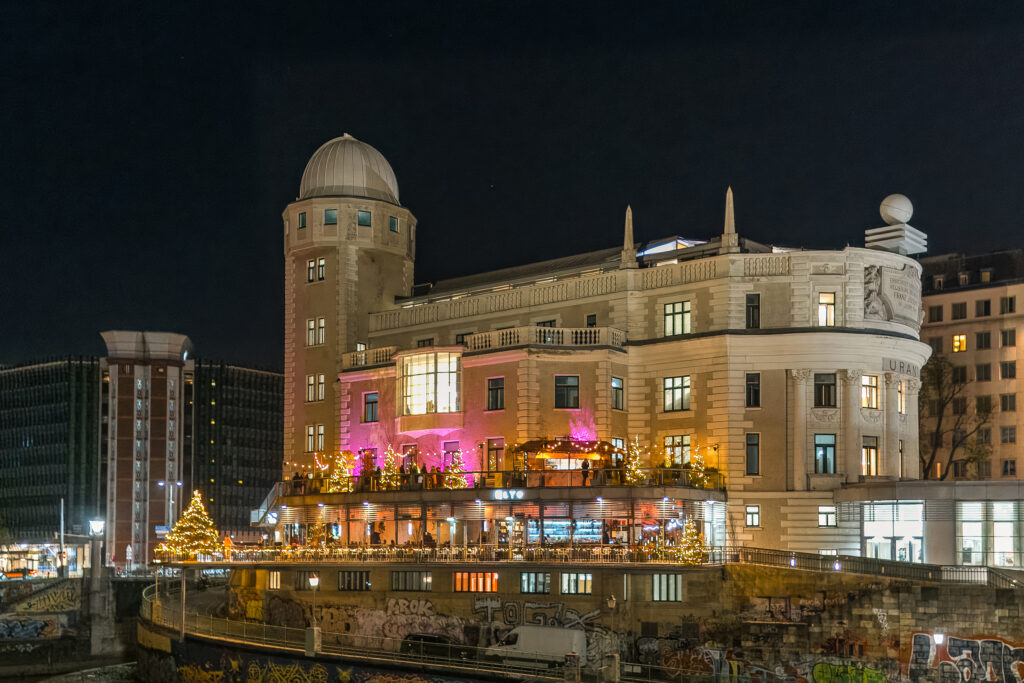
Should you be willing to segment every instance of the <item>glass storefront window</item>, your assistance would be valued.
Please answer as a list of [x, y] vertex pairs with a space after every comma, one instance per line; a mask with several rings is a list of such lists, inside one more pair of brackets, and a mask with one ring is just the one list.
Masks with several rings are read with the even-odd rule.
[[923, 503], [870, 503], [863, 506], [864, 518], [862, 530], [862, 542], [865, 556], [881, 559], [920, 563], [924, 561], [923, 554], [924, 536]]
[[1021, 528], [1018, 518], [1019, 511], [1017, 502], [987, 502], [961, 502], [957, 504], [957, 546], [960, 550], [959, 563], [967, 565], [981, 565], [986, 564], [994, 566], [1017, 567], [1021, 565], [1020, 542], [1019, 536]]

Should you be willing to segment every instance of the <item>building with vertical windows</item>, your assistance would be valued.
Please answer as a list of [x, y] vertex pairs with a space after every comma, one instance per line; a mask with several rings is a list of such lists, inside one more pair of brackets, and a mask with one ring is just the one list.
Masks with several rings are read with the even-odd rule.
[[[629, 208], [621, 246], [413, 287], [415, 220], [399, 203], [392, 169], [376, 150], [347, 136], [328, 142], [315, 153], [303, 174], [298, 200], [284, 209], [286, 272], [285, 475], [311, 467], [319, 454], [347, 450], [357, 454], [362, 472], [381, 465], [388, 445], [401, 456], [403, 468], [446, 468], [460, 451], [476, 486], [503, 489], [537, 474], [549, 483], [560, 470], [583, 471], [581, 459], [543, 449], [523, 460], [524, 444], [606, 443], [619, 450], [632, 440], [650, 450], [646, 466], [686, 471], [696, 450], [724, 481], [727, 509], [717, 541], [814, 552], [859, 554], [868, 547], [863, 518], [883, 510], [861, 511], [858, 485], [918, 478], [918, 372], [932, 351], [919, 340], [921, 265], [905, 254], [925, 237], [882, 209], [888, 225], [867, 233], [869, 247], [822, 251], [778, 248], [741, 237], [736, 230], [731, 189], [726, 196], [724, 228], [701, 239], [671, 237], [637, 243]], [[575, 504], [541, 504], [530, 490], [511, 486], [526, 507], [507, 516], [579, 528]], [[316, 520], [347, 525], [352, 508], [319, 500], [311, 517], [292, 501], [270, 516], [278, 527]], [[431, 516], [424, 506], [382, 513], [400, 542], [419, 533], [411, 522]], [[892, 540], [886, 554], [924, 560], [920, 535]], [[613, 515], [601, 493], [585, 515], [606, 525]], [[611, 472], [618, 466], [616, 456], [598, 457], [592, 468]], [[480, 531], [491, 524], [483, 511], [472, 518]], [[666, 505], [688, 497], [683, 491], [663, 495]], [[697, 507], [679, 504], [680, 518], [697, 514]], [[841, 510], [835, 492], [850, 488]], [[627, 525], [644, 526], [631, 512]], [[587, 482], [616, 480], [594, 474]], [[649, 514], [667, 525], [654, 505]]]

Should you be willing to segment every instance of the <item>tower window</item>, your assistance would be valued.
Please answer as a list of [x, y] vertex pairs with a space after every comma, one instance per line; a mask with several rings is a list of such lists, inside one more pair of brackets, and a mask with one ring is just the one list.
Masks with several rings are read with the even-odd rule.
[[399, 231], [399, 225], [397, 217], [393, 216], [389, 216], [389, 229], [391, 232], [398, 233]]
[[745, 327], [748, 329], [760, 329], [760, 295], [756, 293], [754, 294], [746, 294], [746, 312]]
[[818, 312], [818, 326], [835, 326], [835, 292], [823, 292], [819, 293]]
[[624, 410], [624, 390], [622, 378], [612, 377], [611, 380], [612, 408], [616, 410]]
[[555, 408], [566, 409], [575, 409], [579, 408], [579, 376], [555, 376]]
[[690, 409], [690, 375], [685, 376], [667, 377], [663, 379], [663, 403], [665, 412], [688, 410]]
[[324, 209], [324, 225], [337, 225], [337, 209]]
[[301, 211], [298, 215], [298, 228], [301, 229], [307, 227], [306, 218], [306, 213]]
[[358, 225], [366, 227], [371, 226], [371, 211], [358, 210], [357, 213], [357, 221]]

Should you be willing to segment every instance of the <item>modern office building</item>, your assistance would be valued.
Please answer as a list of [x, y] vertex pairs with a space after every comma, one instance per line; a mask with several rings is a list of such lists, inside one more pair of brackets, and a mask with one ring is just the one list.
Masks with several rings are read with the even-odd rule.
[[[397, 183], [388, 163], [370, 146], [347, 136], [328, 142], [315, 153], [302, 176], [299, 199], [284, 210], [286, 272], [285, 475], [312, 466], [319, 455], [342, 449], [362, 454], [360, 466], [381, 465], [387, 445], [402, 453], [406, 466], [445, 467], [457, 450], [464, 453], [475, 484], [514, 496], [510, 519], [537, 517], [578, 527], [576, 493], [510, 485], [524, 466], [549, 472], [580, 467], [580, 459], [534, 448], [534, 461], [521, 458], [525, 444], [594, 440], [619, 448], [635, 437], [655, 453], [646, 465], [670, 464], [685, 470], [697, 446], [724, 481], [728, 500], [722, 542], [816, 552], [860, 554], [878, 534], [861, 520], [893, 514], [891, 503], [855, 502], [841, 515], [833, 492], [857, 483], [918, 477], [917, 374], [931, 352], [920, 340], [920, 264], [903, 254], [924, 237], [882, 207], [889, 226], [868, 233], [870, 247], [825, 251], [780, 249], [738, 236], [729, 191], [723, 231], [700, 240], [674, 236], [636, 243], [628, 209], [622, 246], [412, 288], [416, 219], [398, 203]], [[273, 515], [279, 525], [315, 520], [348, 523], [361, 501], [306, 496]], [[398, 520], [425, 522], [441, 513], [424, 502], [404, 499], [389, 512], [398, 540], [420, 532]], [[882, 555], [922, 561], [921, 535], [890, 535]], [[695, 514], [690, 495], [676, 489], [661, 496], [683, 517]], [[643, 524], [631, 514], [603, 512], [600, 505], [585, 514]], [[596, 468], [612, 468], [615, 460], [598, 458]], [[485, 512], [473, 522], [489, 527]]]

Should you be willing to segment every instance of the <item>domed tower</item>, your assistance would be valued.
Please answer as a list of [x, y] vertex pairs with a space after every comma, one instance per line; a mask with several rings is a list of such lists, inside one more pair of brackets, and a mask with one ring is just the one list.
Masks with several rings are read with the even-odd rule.
[[377, 150], [347, 134], [323, 144], [313, 155], [303, 171], [298, 198], [283, 210], [285, 267], [285, 471], [291, 464], [310, 465], [313, 452], [335, 452], [340, 432], [337, 380], [343, 354], [366, 347], [370, 312], [393, 306], [394, 297], [412, 293], [416, 218], [400, 204], [397, 180], [388, 162]]

